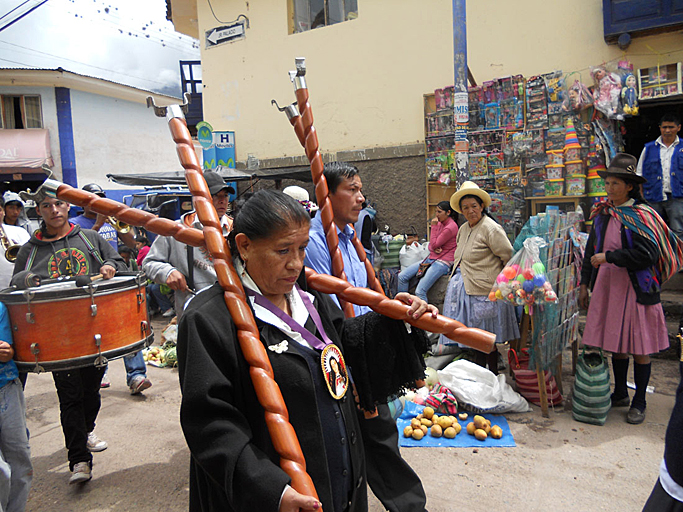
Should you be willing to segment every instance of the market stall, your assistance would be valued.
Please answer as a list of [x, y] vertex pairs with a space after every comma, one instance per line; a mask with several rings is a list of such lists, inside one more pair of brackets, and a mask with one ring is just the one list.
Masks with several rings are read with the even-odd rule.
[[[468, 168], [469, 178], [490, 193], [498, 194], [492, 213], [513, 240], [529, 216], [543, 212], [548, 205], [555, 205], [562, 211], [574, 211], [581, 206], [587, 218], [592, 205], [604, 198], [604, 182], [596, 172], [605, 168], [616, 153], [624, 150], [625, 123], [640, 113], [641, 105], [681, 96], [681, 64], [677, 63], [635, 70], [629, 61], [621, 60], [569, 73], [559, 71], [528, 77], [517, 75], [498, 78], [469, 88], [469, 157]], [[449, 198], [456, 189], [453, 87], [444, 87], [424, 96], [427, 214], [432, 219], [435, 204]]]

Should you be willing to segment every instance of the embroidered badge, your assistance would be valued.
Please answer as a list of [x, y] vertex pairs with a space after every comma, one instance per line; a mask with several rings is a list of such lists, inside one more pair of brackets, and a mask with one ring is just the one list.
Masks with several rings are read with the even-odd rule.
[[279, 354], [280, 354], [288, 350], [288, 340], [284, 340], [280, 343], [275, 345], [272, 345], [268, 346], [268, 349]]

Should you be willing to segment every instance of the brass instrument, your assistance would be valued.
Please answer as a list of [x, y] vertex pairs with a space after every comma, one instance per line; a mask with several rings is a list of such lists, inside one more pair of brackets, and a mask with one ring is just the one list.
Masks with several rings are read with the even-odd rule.
[[22, 245], [17, 244], [13, 244], [11, 240], [8, 237], [4, 229], [0, 223], [0, 243], [5, 251], [5, 257], [8, 262], [14, 263], [17, 257], [19, 251]]
[[125, 234], [129, 232], [131, 228], [130, 225], [118, 220], [113, 216], [107, 217], [107, 222], [113, 226], [118, 233]]

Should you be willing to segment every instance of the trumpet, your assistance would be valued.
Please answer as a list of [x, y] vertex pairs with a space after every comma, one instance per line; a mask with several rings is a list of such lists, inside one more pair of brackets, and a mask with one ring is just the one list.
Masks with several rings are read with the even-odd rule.
[[126, 233], [130, 232], [131, 226], [123, 222], [118, 220], [113, 216], [107, 217], [107, 222], [113, 226], [118, 233], [126, 234]]
[[5, 257], [8, 262], [14, 263], [17, 257], [19, 251], [22, 245], [17, 244], [13, 244], [11, 240], [8, 237], [4, 229], [0, 224], [0, 243], [5, 251]]

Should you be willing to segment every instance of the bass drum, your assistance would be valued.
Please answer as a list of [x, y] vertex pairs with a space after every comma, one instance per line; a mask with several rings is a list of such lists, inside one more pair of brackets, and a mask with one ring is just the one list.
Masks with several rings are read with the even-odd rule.
[[85, 287], [77, 287], [73, 281], [68, 281], [46, 284], [25, 290], [3, 290], [0, 294], [0, 299], [8, 308], [12, 329], [16, 364], [20, 371], [61, 371], [93, 365], [102, 366], [109, 360], [140, 350], [153, 342], [153, 334], [149, 323], [146, 300], [146, 279], [142, 274], [116, 275], [113, 279], [96, 281]]

